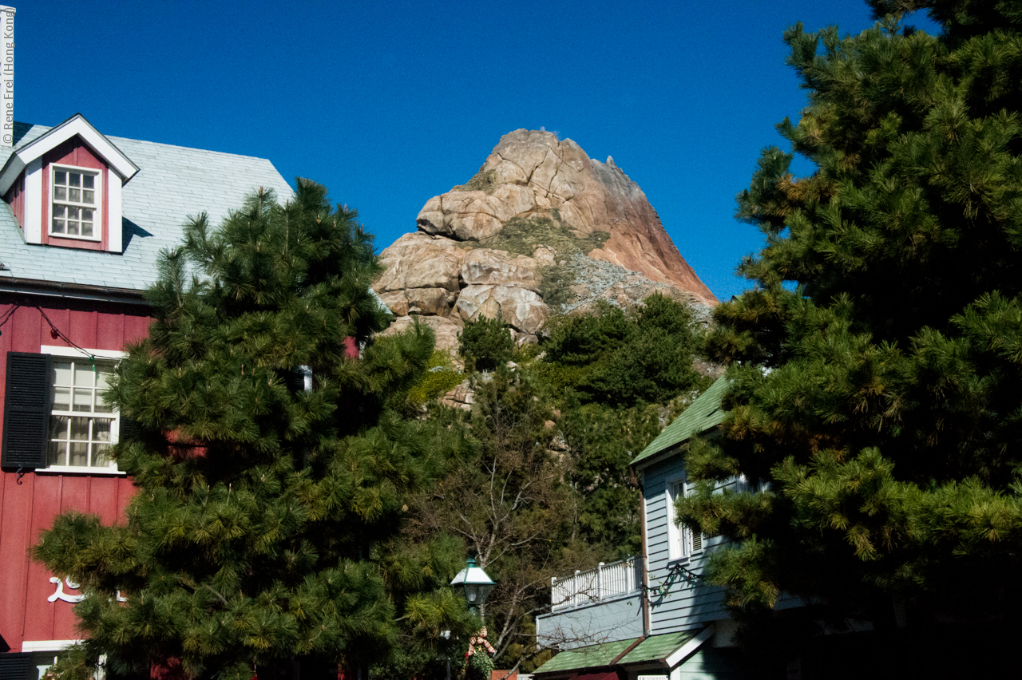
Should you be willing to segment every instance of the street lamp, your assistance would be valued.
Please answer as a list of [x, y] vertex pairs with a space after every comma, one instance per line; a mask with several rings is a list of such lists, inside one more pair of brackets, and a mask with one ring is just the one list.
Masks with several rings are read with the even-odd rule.
[[482, 617], [483, 611], [483, 604], [486, 598], [495, 586], [495, 584], [481, 567], [477, 567], [474, 557], [469, 557], [466, 562], [466, 567], [458, 573], [452, 581], [451, 586], [461, 591], [470, 609], [479, 610]]

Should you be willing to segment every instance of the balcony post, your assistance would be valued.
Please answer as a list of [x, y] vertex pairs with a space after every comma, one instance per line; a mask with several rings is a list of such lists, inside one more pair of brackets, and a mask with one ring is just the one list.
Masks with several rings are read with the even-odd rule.
[[596, 600], [599, 601], [603, 599], [603, 574], [604, 563], [600, 562], [597, 567], [596, 580]]

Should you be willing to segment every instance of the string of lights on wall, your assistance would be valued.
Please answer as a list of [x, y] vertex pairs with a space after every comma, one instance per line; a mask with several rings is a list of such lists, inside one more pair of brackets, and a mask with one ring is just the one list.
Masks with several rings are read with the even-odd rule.
[[661, 584], [657, 586], [651, 586], [641, 585], [647, 596], [662, 596], [667, 594], [672, 586], [679, 581], [691, 586], [702, 580], [701, 575], [697, 574], [681, 563], [675, 563], [669, 567], [668, 575]]
[[3, 333], [3, 328], [12, 317], [17, 310], [25, 307], [37, 310], [50, 328], [50, 335], [54, 340], [58, 339], [62, 340], [88, 357], [94, 371], [96, 371], [96, 355], [83, 348], [74, 342], [54, 324], [42, 308], [37, 305], [25, 305], [14, 304], [0, 319], [0, 337]]

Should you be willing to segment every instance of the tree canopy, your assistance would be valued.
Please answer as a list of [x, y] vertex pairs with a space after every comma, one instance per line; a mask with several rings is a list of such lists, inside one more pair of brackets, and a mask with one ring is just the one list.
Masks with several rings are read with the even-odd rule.
[[148, 338], [131, 347], [107, 396], [126, 422], [113, 456], [138, 487], [123, 522], [108, 528], [95, 517], [72, 512], [61, 515], [34, 550], [52, 572], [81, 582], [85, 599], [74, 607], [87, 640], [60, 663], [66, 677], [89, 678], [101, 654], [111, 678], [179, 670], [188, 678], [288, 678], [389, 660], [403, 635], [408, 646], [440, 627], [459, 633], [468, 627], [466, 608], [444, 588], [461, 564], [461, 546], [438, 540], [414, 552], [387, 546], [405, 518], [407, 497], [434, 473], [429, 453], [442, 449], [447, 430], [401, 416], [409, 389], [422, 373], [433, 351], [432, 335], [424, 327], [390, 338], [371, 339], [389, 322], [368, 287], [380, 270], [368, 235], [348, 208], [330, 206], [323, 187], [301, 179], [294, 197], [281, 205], [270, 192], [261, 191], [214, 229], [202, 215], [187, 225], [185, 244], [161, 256], [159, 281], [146, 293], [155, 317]]
[[[499, 668], [533, 669], [551, 654], [536, 647], [534, 616], [550, 609], [550, 579], [640, 552], [639, 490], [628, 466], [632, 457], [646, 446], [708, 379], [694, 370], [693, 361], [704, 331], [687, 305], [656, 294], [629, 311], [605, 303], [592, 314], [559, 318], [539, 345], [514, 346], [508, 327], [499, 320], [483, 319], [465, 326], [460, 347], [474, 401], [468, 412], [430, 406], [428, 419], [461, 435], [461, 447], [442, 457], [445, 472], [436, 483], [416, 494], [402, 539], [408, 545], [449, 535], [459, 538], [497, 584], [486, 603], [486, 617]], [[420, 676], [440, 676], [443, 670], [435, 664]], [[581, 635], [563, 643], [592, 642]]]
[[[685, 521], [736, 541], [714, 557], [711, 574], [740, 613], [772, 606], [784, 591], [821, 607], [812, 614], [828, 621], [867, 620], [880, 629], [902, 618], [922, 622], [1011, 621], [1022, 600], [1017, 574], [1022, 566], [1022, 351], [1022, 136], [1022, 14], [1017, 3], [955, 0], [878, 0], [872, 3], [878, 23], [858, 35], [841, 36], [835, 26], [813, 34], [796, 25], [783, 36], [809, 102], [798, 122], [778, 125], [793, 151], [811, 161], [817, 170], [805, 178], [791, 174], [792, 154], [773, 148], [764, 150], [749, 187], [738, 196], [738, 216], [760, 227], [767, 244], [738, 268], [756, 287], [715, 311], [717, 326], [707, 342], [711, 357], [730, 364], [729, 415], [720, 438], [693, 442], [687, 455], [689, 474], [704, 481], [698, 494], [678, 504]], [[943, 27], [933, 36], [905, 25], [904, 11], [924, 8]], [[712, 482], [741, 474], [755, 485], [751, 493], [714, 495]]]

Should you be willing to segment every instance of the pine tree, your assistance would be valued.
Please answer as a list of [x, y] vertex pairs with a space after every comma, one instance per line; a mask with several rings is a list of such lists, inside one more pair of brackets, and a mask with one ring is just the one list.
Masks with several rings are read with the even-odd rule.
[[509, 326], [497, 318], [493, 319], [481, 315], [476, 321], [466, 321], [464, 329], [459, 335], [459, 353], [464, 358], [467, 371], [493, 371], [505, 365], [513, 356], [515, 345]]
[[[61, 515], [33, 552], [52, 572], [81, 582], [85, 599], [74, 608], [87, 640], [60, 663], [68, 678], [86, 679], [103, 654], [109, 677], [178, 671], [186, 678], [287, 678], [335, 673], [339, 663], [351, 669], [388, 658], [396, 639], [394, 583], [388, 583], [378, 562], [386, 563], [392, 577], [411, 556], [380, 556], [380, 545], [399, 530], [407, 496], [423, 478], [430, 440], [421, 423], [400, 417], [409, 389], [432, 353], [432, 337], [425, 328], [373, 342], [372, 338], [389, 320], [368, 288], [379, 269], [370, 237], [347, 207], [331, 208], [324, 187], [299, 179], [296, 196], [281, 206], [270, 191], [261, 191], [214, 230], [204, 215], [187, 224], [185, 244], [161, 256], [159, 281], [146, 293], [155, 317], [149, 337], [130, 348], [108, 395], [126, 423], [114, 454], [120, 468], [132, 476], [137, 489], [122, 523], [102, 527], [96, 517], [71, 512]], [[359, 360], [349, 356], [355, 347], [363, 347]]]
[[[767, 245], [738, 268], [756, 287], [715, 312], [718, 328], [709, 341], [712, 356], [730, 363], [731, 388], [722, 438], [693, 442], [686, 457], [690, 476], [708, 481], [678, 508], [689, 523], [736, 541], [713, 561], [712, 579], [728, 589], [730, 604], [750, 616], [789, 592], [819, 606], [812, 617], [871, 621], [879, 631], [900, 621], [1009, 624], [1022, 603], [1022, 477], [1022, 118], [1022, 10], [1017, 3], [956, 0], [873, 0], [877, 25], [857, 35], [840, 37], [837, 28], [806, 34], [799, 24], [784, 35], [809, 102], [798, 123], [778, 126], [794, 151], [815, 164], [816, 173], [796, 179], [789, 168], [793, 156], [774, 148], [764, 151], [749, 189], [740, 194], [738, 216], [762, 229]], [[927, 9], [944, 31], [936, 37], [900, 24], [907, 10]], [[712, 494], [712, 482], [743, 473], [757, 492]]]

